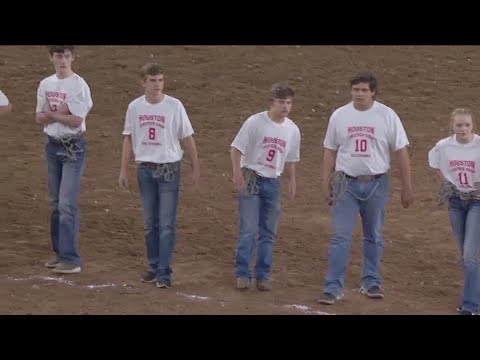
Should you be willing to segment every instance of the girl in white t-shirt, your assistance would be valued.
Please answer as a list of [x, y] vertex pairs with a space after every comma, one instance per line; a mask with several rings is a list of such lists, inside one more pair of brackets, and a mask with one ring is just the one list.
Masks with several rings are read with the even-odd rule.
[[448, 202], [449, 216], [454, 235], [459, 245], [464, 275], [464, 287], [461, 302], [457, 310], [463, 315], [474, 315], [480, 313], [480, 207], [479, 174], [477, 170], [480, 165], [480, 137], [473, 132], [473, 116], [471, 110], [459, 108], [453, 111], [451, 117], [451, 128], [454, 134], [441, 140], [429, 151], [428, 158], [430, 167], [435, 168], [442, 181], [442, 185], [439, 192], [441, 203]]

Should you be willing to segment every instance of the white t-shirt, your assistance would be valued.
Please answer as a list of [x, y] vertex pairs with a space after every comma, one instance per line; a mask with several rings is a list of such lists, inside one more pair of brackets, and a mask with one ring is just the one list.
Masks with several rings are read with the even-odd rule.
[[480, 182], [480, 175], [477, 169], [480, 164], [480, 137], [476, 133], [473, 139], [470, 143], [466, 144], [459, 143], [456, 139], [456, 134], [439, 141], [428, 153], [428, 159], [430, 167], [440, 170], [444, 177], [450, 182], [455, 185], [458, 190], [465, 192], [476, 190], [473, 183]]
[[152, 104], [147, 101], [145, 94], [132, 101], [128, 106], [126, 114], [123, 135], [131, 135], [133, 151], [135, 155], [135, 161], [140, 162], [169, 163], [176, 162], [182, 159], [184, 153], [181, 147], [179, 140], [183, 139], [194, 134], [190, 120], [181, 101], [168, 95], [164, 95], [163, 100], [157, 104]]
[[83, 119], [79, 127], [73, 128], [58, 122], [44, 125], [44, 132], [53, 137], [60, 137], [71, 134], [81, 133], [86, 131], [86, 118], [93, 105], [90, 88], [84, 79], [75, 73], [64, 79], [59, 79], [55, 74], [44, 79], [40, 82], [37, 92], [37, 101], [36, 112], [43, 112], [48, 101], [53, 112], [64, 103], [68, 105], [70, 113]]
[[390, 169], [390, 150], [397, 151], [410, 144], [404, 128], [397, 114], [389, 107], [375, 100], [373, 105], [368, 111], [360, 111], [355, 109], [352, 102], [334, 111], [330, 118], [324, 141], [324, 146], [329, 149], [337, 151], [335, 170], [342, 171], [351, 176], [384, 174]]
[[8, 99], [2, 91], [0, 89], [0, 106], [5, 106], [9, 105], [9, 101]]
[[244, 122], [231, 145], [241, 152], [241, 167], [246, 167], [256, 172], [263, 177], [274, 178], [281, 176], [284, 168], [285, 162], [298, 162], [300, 159], [300, 150], [301, 136], [299, 128], [291, 119], [287, 118], [280, 124], [276, 123], [270, 119], [266, 111], [252, 115]]

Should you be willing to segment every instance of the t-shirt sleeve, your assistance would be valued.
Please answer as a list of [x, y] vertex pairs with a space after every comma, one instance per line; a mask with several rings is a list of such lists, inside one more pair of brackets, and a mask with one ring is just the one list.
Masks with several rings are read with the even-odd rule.
[[399, 117], [396, 113], [392, 112], [392, 126], [390, 136], [390, 147], [393, 151], [397, 151], [409, 145], [409, 141], [404, 127]]
[[183, 139], [187, 137], [191, 136], [194, 134], [194, 130], [192, 125], [185, 108], [183, 104], [179, 102], [177, 111], [178, 129], [178, 139]]
[[245, 155], [246, 150], [248, 146], [250, 140], [252, 129], [252, 124], [251, 126], [252, 121], [249, 117], [242, 125], [231, 145], [231, 147], [233, 147], [237, 149], [242, 155]]
[[41, 113], [44, 112], [45, 105], [47, 104], [47, 99], [45, 91], [43, 87], [43, 83], [41, 82], [38, 87], [37, 90], [37, 96], [36, 111], [37, 113]]
[[133, 110], [131, 105], [129, 105], [126, 112], [124, 122], [124, 128], [122, 132], [122, 135], [132, 135], [133, 119]]
[[428, 156], [429, 167], [436, 169], [440, 169], [440, 158], [439, 145], [438, 143], [429, 151]]
[[289, 151], [286, 156], [285, 161], [288, 162], [299, 162], [300, 160], [301, 135], [300, 131], [297, 126], [294, 136], [292, 138], [292, 145], [289, 150]]
[[4, 93], [0, 90], [0, 106], [5, 106], [9, 105], [9, 100]]
[[325, 148], [332, 150], [337, 150], [339, 146], [336, 133], [336, 122], [337, 116], [335, 112], [331, 115], [331, 116], [329, 120], [323, 144]]
[[79, 89], [77, 91], [70, 99], [67, 99], [66, 103], [67, 103], [70, 113], [83, 119], [85, 119], [93, 106], [93, 103], [89, 86], [84, 82], [82, 82]]

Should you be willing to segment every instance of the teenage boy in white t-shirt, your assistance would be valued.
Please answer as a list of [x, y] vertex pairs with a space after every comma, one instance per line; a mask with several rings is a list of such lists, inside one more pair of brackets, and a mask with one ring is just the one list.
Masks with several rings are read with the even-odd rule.
[[40, 83], [37, 90], [36, 123], [43, 125], [43, 130], [47, 137], [45, 148], [48, 168], [48, 190], [52, 212], [50, 228], [52, 245], [55, 255], [52, 259], [46, 262], [45, 266], [57, 273], [68, 274], [81, 272], [81, 265], [80, 256], [78, 252], [79, 220], [78, 200], [80, 191], [80, 182], [84, 167], [84, 162], [87, 149], [87, 142], [84, 135], [86, 131], [86, 119], [93, 106], [90, 88], [84, 79], [72, 70], [72, 63], [74, 59], [74, 46], [68, 45], [49, 46], [50, 61], [54, 64], [55, 74], [45, 78]]
[[192, 183], [197, 186], [199, 178], [199, 165], [196, 146], [193, 136], [194, 132], [189, 118], [181, 101], [164, 93], [164, 72], [159, 64], [151, 63], [145, 65], [140, 72], [145, 93], [128, 104], [123, 132], [124, 136], [119, 184], [123, 188], [128, 189], [128, 166], [133, 152], [137, 168], [137, 175], [143, 211], [144, 231], [149, 269], [142, 277], [142, 282], [155, 283], [160, 288], [171, 288], [171, 262], [176, 240], [176, 229], [177, 207], [179, 197], [181, 161], [183, 157], [182, 143], [192, 164]]
[[453, 232], [459, 247], [464, 277], [464, 285], [460, 303], [457, 309], [462, 315], [480, 315], [480, 186], [480, 172], [478, 168], [480, 164], [480, 137], [473, 132], [473, 114], [469, 109], [457, 108], [451, 114], [452, 135], [439, 141], [428, 153], [429, 166], [436, 170], [442, 181], [442, 186], [439, 193], [441, 202], [448, 201], [449, 216]]
[[0, 117], [1, 117], [11, 112], [12, 112], [12, 105], [9, 100], [4, 93], [0, 90]]
[[252, 276], [249, 266], [256, 246], [256, 263], [253, 274], [256, 280], [256, 285], [259, 290], [266, 291], [271, 290], [270, 276], [272, 267], [273, 248], [275, 243], [281, 206], [280, 201], [281, 190], [280, 183], [280, 177], [285, 169], [289, 179], [288, 188], [289, 195], [293, 199], [296, 192], [295, 165], [300, 159], [300, 149], [301, 135], [298, 127], [288, 116], [291, 110], [294, 94], [294, 90], [286, 84], [274, 84], [271, 89], [270, 109], [253, 115], [244, 122], [231, 145], [231, 156], [234, 188], [238, 193], [239, 219], [239, 233], [236, 251], [236, 288], [241, 289], [249, 288]]
[[[409, 142], [403, 126], [397, 114], [390, 108], [375, 100], [377, 89], [377, 80], [371, 72], [360, 72], [350, 80], [352, 101], [333, 112], [330, 118], [324, 141], [324, 151], [322, 193], [326, 202], [333, 205], [333, 232], [328, 252], [328, 267], [323, 292], [317, 302], [324, 304], [332, 304], [343, 296], [344, 278], [347, 267], [353, 231], [359, 212], [362, 219], [364, 237], [363, 244], [363, 260], [361, 292], [371, 298], [383, 298], [384, 294], [381, 284], [380, 267], [384, 241], [383, 236], [384, 210], [388, 197], [388, 171], [390, 167], [390, 150], [394, 151], [398, 157], [402, 182], [401, 200], [404, 207], [408, 208], [413, 201], [413, 195], [409, 157], [407, 149]], [[335, 171], [335, 183], [332, 195], [331, 180]]]

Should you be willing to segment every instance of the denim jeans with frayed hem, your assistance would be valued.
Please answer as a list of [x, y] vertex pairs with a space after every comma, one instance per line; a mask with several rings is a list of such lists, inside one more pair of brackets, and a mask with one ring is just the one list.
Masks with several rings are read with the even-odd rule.
[[257, 281], [269, 279], [272, 269], [273, 253], [280, 213], [280, 203], [281, 191], [279, 178], [267, 178], [256, 176], [256, 191], [249, 193], [245, 191], [238, 193], [239, 219], [239, 232], [236, 249], [236, 277], [252, 278], [252, 273], [250, 270], [250, 264], [256, 247], [256, 263], [254, 269], [254, 276]]
[[176, 223], [180, 184], [180, 161], [172, 164], [174, 171], [173, 176], [160, 175], [157, 170], [140, 163], [138, 166], [137, 175], [143, 212], [144, 228], [144, 234], [146, 245], [148, 263], [151, 271], [155, 273], [158, 280], [170, 281], [172, 271], [171, 266], [171, 262], [176, 240]]
[[462, 268], [464, 277], [464, 285], [461, 300], [461, 305], [463, 310], [477, 313], [480, 311], [480, 200], [462, 200], [457, 197], [449, 198], [448, 209], [449, 207], [449, 216], [453, 232], [460, 251]]
[[71, 145], [74, 150], [73, 156], [68, 156], [67, 152], [61, 142], [54, 141], [48, 136], [45, 148], [47, 162], [48, 182], [48, 191], [51, 210], [50, 225], [50, 233], [52, 246], [54, 251], [61, 262], [77, 265], [80, 265], [80, 257], [78, 249], [79, 227], [80, 223], [79, 218], [78, 200], [80, 192], [80, 184], [84, 166], [85, 155], [87, 150], [87, 143], [84, 137], [74, 141]]
[[340, 193], [341, 188], [340, 184], [336, 184], [334, 191], [336, 200], [333, 206], [332, 220], [333, 224], [333, 234], [330, 241], [328, 252], [328, 268], [324, 284], [324, 293], [329, 293], [335, 296], [341, 295], [344, 287], [344, 279], [347, 268], [353, 232], [359, 213], [362, 219], [363, 235], [363, 258], [361, 287], [367, 290], [373, 286], [380, 286], [381, 282], [380, 268], [384, 242], [383, 236], [384, 212], [388, 197], [388, 175], [384, 174], [377, 178], [370, 181], [361, 181], [350, 178], [346, 179], [346, 189]]

